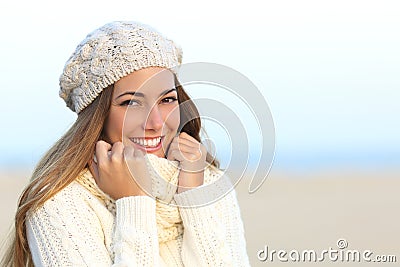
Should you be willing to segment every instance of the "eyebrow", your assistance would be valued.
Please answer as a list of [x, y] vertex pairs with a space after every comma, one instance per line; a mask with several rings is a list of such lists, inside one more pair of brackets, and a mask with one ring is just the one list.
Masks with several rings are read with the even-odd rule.
[[[117, 99], [123, 96], [128, 95], [136, 96], [140, 97], [144, 97], [144, 94], [140, 92], [132, 91], [128, 91], [123, 93], [122, 94], [115, 98], [116, 99]], [[159, 96], [160, 97], [164, 95], [169, 94], [169, 93], [177, 90], [176, 88], [171, 88], [173, 89], [168, 89], [162, 92]]]

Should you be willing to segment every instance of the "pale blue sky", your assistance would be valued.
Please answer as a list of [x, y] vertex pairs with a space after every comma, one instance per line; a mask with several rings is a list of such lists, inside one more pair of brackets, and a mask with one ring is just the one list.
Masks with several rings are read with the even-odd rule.
[[256, 84], [267, 100], [274, 118], [276, 130], [276, 168], [298, 168], [302, 166], [313, 166], [343, 164], [370, 166], [400, 165], [400, 127], [398, 122], [400, 114], [400, 3], [396, 1], [341, 0], [337, 1], [306, 0], [260, 1], [243, 1], [236, 3], [232, 1], [141, 1], [38, 1], [5, 1], [1, 2], [0, 85], [3, 99], [0, 112], [2, 126], [0, 166], [22, 163], [32, 166], [43, 152], [64, 133], [76, 117], [58, 96], [58, 78], [66, 61], [77, 45], [90, 31], [112, 20], [137, 20], [151, 25], [181, 45], [184, 52], [184, 63], [199, 61], [219, 63], [235, 69], [245, 75]]

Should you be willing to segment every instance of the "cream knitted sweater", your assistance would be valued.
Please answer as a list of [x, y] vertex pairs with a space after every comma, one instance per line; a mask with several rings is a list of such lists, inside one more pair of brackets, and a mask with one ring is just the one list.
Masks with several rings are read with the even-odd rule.
[[154, 171], [150, 172], [152, 179], [153, 193], [157, 200], [147, 196], [137, 196], [127, 197], [114, 201], [99, 189], [89, 171], [85, 170], [77, 179], [46, 202], [43, 206], [27, 215], [26, 226], [28, 242], [35, 266], [203, 266], [249, 266], [243, 227], [235, 191], [232, 190], [222, 198], [207, 205], [192, 207], [228, 192], [232, 187], [230, 180], [219, 171], [210, 167], [205, 170], [204, 185], [179, 194], [175, 194], [177, 179], [179, 171], [176, 165], [167, 160], [150, 155], [148, 159]]

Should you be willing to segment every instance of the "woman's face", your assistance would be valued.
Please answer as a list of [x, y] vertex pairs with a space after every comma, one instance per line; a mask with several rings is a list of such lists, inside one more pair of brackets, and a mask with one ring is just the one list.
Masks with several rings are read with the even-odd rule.
[[122, 78], [114, 84], [114, 88], [109, 115], [106, 120], [103, 130], [106, 140], [112, 144], [118, 141], [122, 141], [125, 146], [131, 145], [148, 153], [154, 154], [160, 157], [165, 157], [165, 152], [174, 137], [177, 133], [180, 121], [180, 116], [178, 100], [175, 85], [174, 75], [167, 69], [156, 67], [151, 67], [136, 71]]

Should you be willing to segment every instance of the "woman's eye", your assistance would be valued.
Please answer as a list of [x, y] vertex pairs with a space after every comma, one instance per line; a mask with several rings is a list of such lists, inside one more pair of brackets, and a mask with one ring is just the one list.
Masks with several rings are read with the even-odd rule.
[[160, 101], [163, 103], [171, 103], [177, 101], [177, 98], [175, 97], [168, 97], [164, 98]]
[[127, 100], [122, 102], [121, 105], [122, 106], [136, 106], [140, 104], [139, 101], [132, 99], [131, 100]]

